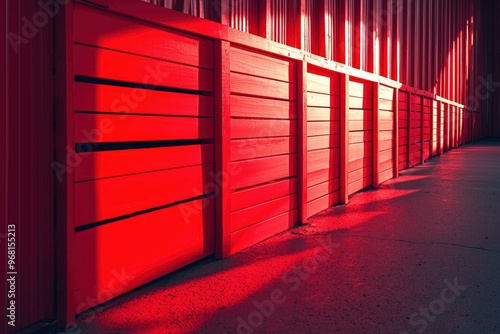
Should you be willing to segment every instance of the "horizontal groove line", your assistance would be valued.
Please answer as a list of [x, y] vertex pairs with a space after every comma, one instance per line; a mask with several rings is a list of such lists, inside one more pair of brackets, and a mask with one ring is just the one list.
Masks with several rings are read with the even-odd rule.
[[172, 60], [157, 57], [149, 55], [141, 54], [133, 52], [115, 49], [98, 45], [95, 45], [77, 41], [75, 41], [76, 46], [77, 45], [84, 46], [92, 48], [110, 51], [119, 53], [129, 55], [145, 58], [169, 63], [176, 64], [188, 67], [204, 69], [207, 70], [212, 71], [215, 69], [212, 67], [207, 67], [197, 66]]
[[151, 85], [136, 83], [127, 82], [118, 80], [97, 78], [80, 75], [75, 75], [74, 80], [76, 82], [85, 83], [100, 84], [120, 87], [145, 89], [155, 91], [168, 92], [181, 93], [195, 95], [209, 96], [213, 96], [213, 92], [200, 91], [196, 90], [186, 89], [171, 87]]
[[[277, 183], [281, 181], [290, 180], [296, 179], [296, 175], [292, 175], [285, 177], [268, 181], [261, 183], [251, 185], [244, 187], [232, 189], [233, 192], [237, 192], [247, 190], [252, 188], [270, 184], [275, 183]], [[296, 189], [295, 193], [297, 191]]]
[[213, 144], [213, 139], [189, 139], [187, 140], [176, 140], [154, 141], [125, 142], [99, 142], [95, 143], [87, 142], [80, 142], [75, 144], [75, 153], [86, 153], [106, 151], [126, 150], [131, 149], [159, 148], [166, 147], [184, 146], [206, 144]]
[[215, 194], [214, 192], [202, 195], [179, 201], [168, 204], [136, 212], [129, 214], [116, 217], [88, 224], [81, 226], [75, 227], [75, 232], [79, 232], [107, 224], [119, 221], [137, 216], [157, 211], [175, 206], [197, 200], [208, 198], [214, 196]]
[[125, 117], [132, 116], [160, 117], [190, 118], [197, 119], [214, 119], [214, 116], [202, 116], [188, 115], [174, 114], [142, 113], [137, 113], [127, 112], [123, 113], [117, 112], [88, 110], [75, 110], [75, 113], [79, 114], [94, 115], [107, 115], [120, 117], [124, 119]]

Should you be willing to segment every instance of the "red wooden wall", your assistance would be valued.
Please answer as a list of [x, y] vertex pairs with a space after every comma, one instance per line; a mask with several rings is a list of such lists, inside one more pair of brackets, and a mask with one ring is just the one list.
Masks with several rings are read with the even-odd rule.
[[341, 116], [340, 103], [340, 76], [335, 73], [328, 73], [310, 66], [307, 75], [307, 172], [306, 178], [307, 188], [307, 218], [335, 204], [340, 202], [340, 120]]
[[231, 117], [229, 130], [231, 143], [230, 148], [231, 172], [229, 176], [231, 186], [230, 247], [231, 254], [293, 226], [298, 221], [297, 202], [297, 64], [293, 61], [249, 51], [233, 45], [230, 49], [230, 99]]
[[[1, 119], [7, 135], [0, 152], [5, 158], [1, 209], [6, 221], [19, 225], [20, 269], [20, 328], [40, 320], [57, 318], [62, 325], [70, 325], [75, 314], [96, 306], [88, 303], [89, 298], [101, 303], [183, 266], [212, 254], [223, 258], [290, 227], [335, 204], [348, 202], [349, 195], [384, 182], [403, 170], [473, 140], [500, 133], [497, 90], [487, 97], [477, 95], [491, 72], [495, 83], [499, 81], [495, 65], [485, 56], [497, 49], [488, 43], [499, 23], [491, 14], [496, 5], [493, 0], [427, 1], [383, 0], [361, 1], [257, 0], [198, 1], [176, 0], [97, 0], [92, 3], [78, 0], [58, 8], [59, 14], [16, 52], [8, 38], [1, 69], [8, 83], [2, 91], [6, 112]], [[22, 34], [20, 20], [42, 10], [35, 0], [19, 4], [9, 1], [1, 6], [6, 32]], [[54, 237], [57, 241], [57, 304], [54, 300]], [[114, 285], [117, 273], [125, 272], [130, 279], [119, 287]], [[57, 55], [52, 62], [52, 45]], [[31, 99], [20, 98], [29, 92]]]

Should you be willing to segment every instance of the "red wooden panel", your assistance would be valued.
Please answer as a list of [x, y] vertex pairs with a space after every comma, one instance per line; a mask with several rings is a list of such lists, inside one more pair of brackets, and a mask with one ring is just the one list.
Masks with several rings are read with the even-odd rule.
[[231, 249], [230, 253], [233, 254], [243, 249], [253, 245], [289, 228], [294, 226], [298, 219], [298, 214], [297, 209], [271, 218], [238, 231], [231, 234]]
[[[392, 152], [389, 148], [388, 150], [381, 151], [379, 152], [379, 156], [380, 166], [382, 166], [383, 163], [391, 160], [392, 158]], [[385, 170], [381, 168], [383, 167], [380, 167], [380, 170]], [[391, 167], [390, 165], [389, 168]]]
[[180, 89], [199, 90], [209, 92], [213, 90], [214, 79], [212, 70], [205, 69], [139, 56], [103, 49], [79, 45], [75, 45], [74, 60], [74, 69], [75, 75], [103, 79], [123, 81], [129, 83], [146, 84], [179, 88]]
[[371, 85], [370, 83], [357, 81], [355, 78], [351, 78], [349, 82], [349, 95], [352, 97], [359, 97], [370, 98], [373, 96], [373, 92], [370, 86]]
[[236, 47], [232, 47], [230, 53], [231, 60], [230, 63], [230, 68], [231, 72], [236, 72], [255, 76], [288, 82], [296, 83], [296, 64], [295, 62], [268, 56], [254, 52], [241, 49]]
[[314, 121], [316, 122], [307, 122], [307, 132], [308, 136], [312, 137], [313, 136], [320, 136], [332, 134], [339, 133], [339, 129], [340, 123], [339, 121], [324, 122], [318, 121]]
[[[372, 156], [371, 154], [362, 158], [353, 160], [349, 162], [348, 168], [348, 172], [352, 172], [363, 168], [371, 168], [372, 164]], [[350, 182], [352, 181], [351, 179]]]
[[78, 306], [84, 305], [77, 312], [83, 311], [90, 306], [88, 302], [89, 298], [95, 299], [97, 303], [101, 303], [175, 270], [209, 255], [214, 252], [214, 209], [213, 200], [207, 199], [185, 203], [176, 206], [128, 218], [118, 222], [107, 224], [76, 233], [75, 240], [75, 257], [80, 264], [74, 267], [75, 291]]
[[[370, 122], [366, 124], [372, 124], [373, 115], [373, 111], [371, 110], [364, 110], [350, 109], [349, 112], [349, 121], [361, 121], [365, 120], [366, 121], [370, 121]], [[370, 128], [373, 126], [371, 125], [368, 127]]]
[[339, 164], [333, 164], [328, 167], [320, 170], [318, 170], [313, 172], [309, 172], [307, 176], [307, 183], [309, 187], [311, 187], [317, 184], [331, 180], [340, 176]]
[[143, 22], [85, 6], [76, 6], [74, 22], [74, 41], [81, 43], [141, 55], [212, 69], [214, 65], [213, 43], [206, 39], [196, 37]]
[[323, 182], [316, 185], [312, 186], [307, 189], [307, 194], [308, 202], [310, 202], [318, 198], [331, 193], [334, 192], [338, 191], [340, 187], [340, 180], [339, 178], [335, 178], [326, 182]]
[[372, 154], [372, 150], [373, 146], [371, 142], [363, 142], [359, 143], [351, 143], [349, 146], [349, 160], [350, 162], [364, 157]]
[[294, 120], [280, 120], [258, 119], [245, 119], [233, 118], [231, 121], [231, 135], [232, 139], [257, 138], [287, 136], [293, 136], [297, 134], [297, 122]]
[[147, 90], [140, 86], [136, 88], [132, 88], [104, 85], [100, 85], [75, 82], [73, 89], [73, 98], [74, 108], [76, 111], [99, 112], [124, 113], [165, 115], [196, 116], [210, 117], [214, 115], [213, 106], [213, 97], [200, 95], [158, 91], [152, 90]]
[[394, 96], [394, 88], [388, 87], [381, 85], [379, 87], [379, 98], [382, 100], [392, 101]]
[[[393, 173], [392, 168], [380, 172], [379, 174], [380, 182], [384, 182], [392, 178], [393, 177]], [[391, 162], [392, 164], [392, 161]]]
[[352, 144], [366, 142], [371, 142], [373, 139], [373, 135], [371, 130], [367, 131], [365, 131], [349, 132], [349, 144]]
[[358, 191], [371, 186], [372, 184], [372, 176], [370, 175], [371, 176], [367, 176], [361, 179], [357, 179], [353, 182], [348, 184], [348, 190], [349, 194], [352, 194]]
[[264, 78], [256, 77], [232, 72], [230, 79], [231, 93], [245, 95], [249, 95], [295, 101], [297, 97], [296, 84]]
[[388, 100], [380, 99], [379, 102], [380, 110], [392, 111], [393, 109], [393, 102], [392, 100]]
[[[390, 150], [392, 150], [393, 144], [392, 137], [391, 140], [389, 140], [379, 141], [379, 151]], [[382, 133], [389, 133], [391, 132], [385, 131]]]
[[336, 148], [340, 146], [340, 135], [336, 134], [334, 135], [319, 136], [309, 137], [307, 139], [307, 147], [309, 151], [328, 148]]
[[214, 171], [213, 164], [207, 164], [133, 175], [82, 182], [75, 184], [75, 227], [118, 217], [188, 199], [213, 191], [212, 187], [205, 187]]
[[243, 161], [232, 163], [232, 170], [239, 171], [232, 177], [232, 189], [238, 189], [285, 178], [296, 175], [296, 154], [290, 154], [292, 155], [287, 155], [264, 158], [255, 159], [247, 161]]
[[331, 78], [328, 76], [313, 73], [309, 72], [307, 75], [307, 88], [309, 92], [312, 92], [325, 94], [340, 95], [339, 82], [338, 75], [335, 75]]
[[210, 163], [214, 162], [214, 148], [212, 144], [195, 145], [168, 147], [140, 149], [118, 150], [78, 154], [75, 163], [75, 180], [80, 181], [147, 172]]
[[368, 130], [372, 128], [373, 121], [371, 120], [361, 120], [363, 121], [351, 120], [350, 118], [349, 123], [349, 128], [350, 132], [357, 131], [361, 131]]
[[340, 151], [336, 148], [332, 149], [327, 149], [312, 151], [307, 152], [307, 169], [309, 173], [310, 173], [330, 167], [332, 165], [338, 165]]
[[77, 113], [75, 116], [75, 128], [74, 130], [75, 142], [111, 142], [134, 141], [144, 141], [186, 139], [213, 138], [214, 134], [214, 121], [210, 118], [180, 117], [144, 116], [119, 115], [101, 114], [87, 114]]
[[339, 191], [335, 191], [335, 192], [330, 193], [314, 200], [310, 201], [307, 205], [307, 216], [310, 217], [328, 208], [329, 207], [340, 203], [340, 195]]
[[340, 97], [338, 96], [322, 94], [318, 93], [308, 92], [307, 95], [307, 102], [308, 106], [313, 107], [321, 107], [328, 108], [339, 107], [340, 105]]
[[308, 107], [307, 110], [307, 120], [310, 121], [339, 121], [340, 119], [340, 111], [339, 107], [332, 108], [318, 107]]
[[231, 95], [231, 116], [235, 117], [262, 118], [291, 119], [296, 119], [297, 115], [296, 106], [295, 102], [277, 100], [252, 97], [235, 95]]
[[361, 97], [356, 97], [350, 96], [349, 99], [349, 107], [351, 110], [356, 109], [367, 109], [371, 110], [373, 106], [373, 101], [371, 98]]
[[296, 179], [287, 179], [279, 181], [237, 191], [232, 193], [231, 204], [231, 211], [240, 210], [252, 206], [267, 202], [297, 192], [297, 184]]
[[231, 141], [231, 161], [245, 160], [268, 156], [295, 153], [297, 152], [297, 138], [295, 137], [282, 137], [262, 138], [256, 139], [234, 140]]
[[231, 213], [231, 232], [233, 233], [241, 229], [243, 229], [272, 217], [291, 211], [297, 207], [297, 195], [295, 194], [286, 196], [271, 201], [246, 208], [241, 210], [235, 211]]

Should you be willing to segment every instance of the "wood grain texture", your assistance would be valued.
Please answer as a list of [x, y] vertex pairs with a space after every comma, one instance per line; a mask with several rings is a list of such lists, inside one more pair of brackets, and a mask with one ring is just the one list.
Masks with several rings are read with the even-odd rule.
[[[188, 264], [204, 258], [214, 252], [214, 205], [213, 200], [206, 199], [187, 203], [137, 216], [113, 223], [75, 233], [75, 251], [74, 256], [80, 260], [80, 265], [75, 266], [75, 293], [77, 305], [88, 305], [88, 298], [98, 298], [98, 302], [103, 302], [131, 290]], [[129, 280], [120, 284], [116, 280], [121, 277], [128, 277]], [[116, 283], [112, 287], [120, 287], [115, 289], [109, 287], [112, 282]], [[114, 247], [104, 247], [111, 244]], [[76, 312], [85, 311], [80, 309]]]
[[[212, 192], [215, 186], [214, 173], [214, 164], [206, 164], [146, 173], [82, 182], [75, 184], [75, 197], [79, 200], [75, 201], [75, 227], [81, 226], [139, 212], [145, 210], [166, 205]], [[174, 192], [170, 190], [178, 189]]]
[[210, 40], [183, 33], [143, 22], [139, 24], [135, 20], [86, 6], [77, 6], [75, 12], [74, 27], [75, 31], [74, 38], [75, 42], [109, 49], [134, 54], [176, 62], [209, 69], [214, 69], [214, 61], [213, 44]]
[[127, 83], [141, 85], [153, 85], [157, 86], [199, 91], [209, 92], [213, 91], [214, 79], [212, 70], [195, 67], [182, 64], [164, 61], [105, 49], [79, 45], [75, 45], [74, 62], [74, 67], [75, 75], [93, 78], [122, 81]]
[[75, 127], [74, 132], [75, 142], [90, 142], [94, 143], [111, 142], [150, 141], [184, 139], [193, 139], [214, 138], [214, 120], [210, 118], [182, 117], [142, 116], [122, 115], [100, 114], [87, 114], [77, 113], [75, 116]]

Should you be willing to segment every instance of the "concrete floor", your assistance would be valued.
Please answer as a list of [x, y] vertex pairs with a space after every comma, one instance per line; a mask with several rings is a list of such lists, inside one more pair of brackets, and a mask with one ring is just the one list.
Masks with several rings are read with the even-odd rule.
[[379, 190], [370, 190], [354, 195], [347, 206], [337, 206], [310, 219], [308, 224], [283, 233], [223, 261], [208, 259], [183, 269], [128, 295], [97, 311], [88, 314], [77, 322], [81, 333], [353, 333], [500, 333], [500, 141], [482, 141], [461, 147], [415, 168], [403, 172], [401, 177], [384, 183]]

